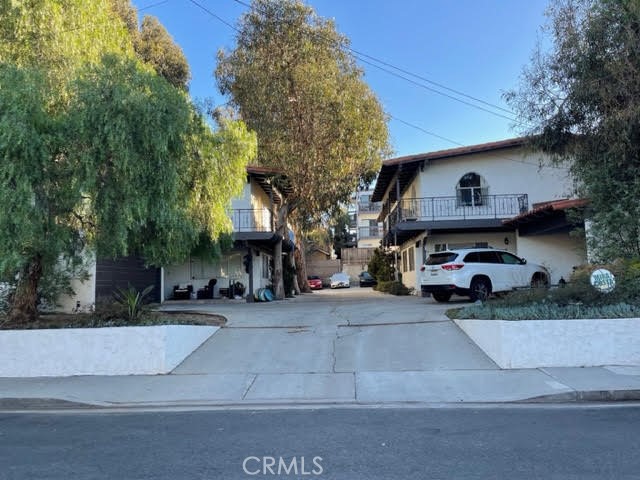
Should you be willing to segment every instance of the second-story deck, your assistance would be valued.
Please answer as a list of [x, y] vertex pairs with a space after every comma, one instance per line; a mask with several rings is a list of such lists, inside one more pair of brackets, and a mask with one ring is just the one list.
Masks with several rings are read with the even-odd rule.
[[257, 208], [255, 209], [235, 209], [231, 210], [231, 218], [234, 232], [272, 232], [273, 230], [271, 211], [267, 208]]
[[383, 228], [378, 226], [359, 226], [358, 229], [358, 239], [382, 238], [383, 234]]
[[389, 208], [388, 203], [383, 210], [385, 235], [392, 233], [399, 234], [404, 239], [412, 232], [437, 228], [455, 230], [461, 230], [477, 228], [503, 228], [502, 220], [516, 216], [528, 210], [528, 194], [503, 194], [501, 195], [480, 195], [429, 197], [404, 199], [397, 202]]
[[234, 209], [229, 212], [233, 227], [233, 236], [235, 240], [250, 241], [259, 241], [271, 243], [280, 238], [275, 232], [272, 215], [272, 212], [267, 208], [257, 208], [253, 209]]

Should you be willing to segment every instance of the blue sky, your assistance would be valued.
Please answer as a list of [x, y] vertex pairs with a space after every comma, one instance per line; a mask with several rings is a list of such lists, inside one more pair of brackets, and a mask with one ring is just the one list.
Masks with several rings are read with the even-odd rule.
[[[334, 19], [339, 31], [349, 37], [353, 49], [430, 80], [493, 104], [507, 108], [501, 97], [502, 92], [517, 87], [520, 72], [529, 59], [545, 19], [546, 0], [306, 0], [320, 16]], [[463, 145], [468, 145], [504, 139], [519, 135], [510, 121], [450, 99], [403, 80], [370, 65], [359, 62], [365, 73], [365, 80], [377, 95], [387, 113], [392, 116], [389, 125], [394, 157], [456, 147], [456, 144], [425, 133], [402, 122], [409, 123]], [[228, 50], [234, 48], [236, 32], [187, 0], [133, 0], [134, 5], [144, 14], [157, 16], [183, 50], [190, 64], [192, 75], [190, 93], [196, 99], [212, 98], [215, 105], [228, 101], [219, 94], [213, 76], [216, 52], [221, 48]], [[233, 0], [196, 0], [201, 5], [234, 26], [246, 7]], [[414, 78], [418, 82], [470, 102], [474, 102]]]

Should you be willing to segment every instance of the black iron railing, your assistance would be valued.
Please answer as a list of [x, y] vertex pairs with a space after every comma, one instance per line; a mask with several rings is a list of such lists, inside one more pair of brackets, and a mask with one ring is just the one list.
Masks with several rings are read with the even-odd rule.
[[503, 195], [481, 195], [434, 197], [403, 199], [394, 206], [385, 220], [385, 228], [389, 229], [401, 222], [410, 221], [462, 220], [471, 219], [500, 218], [509, 218], [528, 211], [528, 194], [505, 194]]
[[358, 227], [358, 239], [371, 238], [382, 238], [383, 234], [383, 228], [378, 226], [366, 226], [362, 227]]
[[359, 201], [357, 205], [358, 207], [358, 211], [362, 213], [377, 213], [381, 211], [382, 207], [382, 203], [380, 202], [361, 202]]
[[273, 231], [272, 224], [272, 215], [270, 210], [266, 208], [260, 208], [256, 209], [233, 209], [230, 214], [233, 225], [233, 230], [236, 232], [269, 232]]

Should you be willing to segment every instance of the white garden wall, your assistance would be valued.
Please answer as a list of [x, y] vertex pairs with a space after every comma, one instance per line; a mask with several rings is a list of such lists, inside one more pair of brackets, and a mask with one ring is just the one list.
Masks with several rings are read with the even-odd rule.
[[14, 330], [0, 331], [0, 377], [38, 377], [51, 376], [164, 374], [170, 372], [220, 328], [209, 326], [168, 325], [166, 326], [28, 330]]
[[640, 318], [621, 319], [528, 320], [513, 321], [495, 320], [453, 320], [500, 368], [579, 367], [609, 365], [640, 365]]
[[551, 235], [542, 235], [519, 237], [517, 239], [517, 254], [531, 262], [543, 265], [548, 269], [551, 275], [551, 284], [557, 284], [561, 277], [569, 281], [574, 267], [584, 264], [587, 260], [584, 240], [572, 237], [567, 233], [558, 233]]

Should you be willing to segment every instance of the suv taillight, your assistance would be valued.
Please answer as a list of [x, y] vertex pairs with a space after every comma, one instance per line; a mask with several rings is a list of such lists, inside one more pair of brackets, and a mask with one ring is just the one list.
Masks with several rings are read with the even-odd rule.
[[426, 268], [425, 265], [423, 265], [420, 267], [420, 271], [423, 272], [424, 272]]
[[444, 264], [440, 267], [443, 269], [448, 271], [459, 270], [464, 267], [464, 264]]

